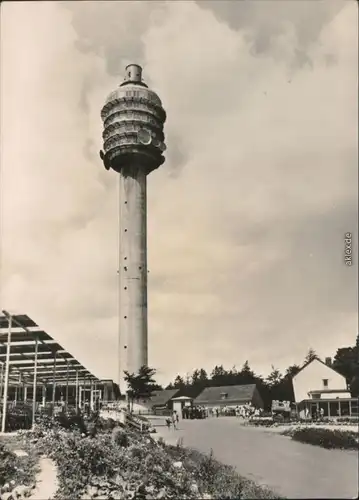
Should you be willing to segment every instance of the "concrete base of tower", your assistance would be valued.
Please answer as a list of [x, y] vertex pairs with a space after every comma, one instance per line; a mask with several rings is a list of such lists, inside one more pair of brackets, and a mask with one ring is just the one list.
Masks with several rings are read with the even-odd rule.
[[139, 164], [132, 163], [126, 166], [125, 175], [120, 174], [120, 223], [119, 256], [120, 313], [119, 352], [120, 371], [119, 375], [121, 391], [127, 390], [124, 371], [137, 374], [142, 365], [147, 365], [148, 360], [147, 325], [147, 207], [147, 192], [146, 169]]

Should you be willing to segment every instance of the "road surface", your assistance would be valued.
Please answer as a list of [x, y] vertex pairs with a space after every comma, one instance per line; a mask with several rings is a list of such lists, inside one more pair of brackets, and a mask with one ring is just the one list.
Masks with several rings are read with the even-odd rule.
[[180, 420], [178, 431], [170, 430], [163, 426], [156, 426], [158, 435], [163, 437], [168, 444], [176, 444], [180, 439], [183, 446], [194, 448], [203, 452], [209, 452], [213, 449], [214, 457], [223, 463], [234, 466], [239, 474], [253, 480], [259, 484], [265, 485], [282, 496], [295, 499], [306, 498], [357, 498], [358, 490], [358, 452], [354, 451], [330, 450], [294, 441], [287, 437], [279, 435], [260, 428], [242, 426], [235, 417], [221, 417], [202, 420]]

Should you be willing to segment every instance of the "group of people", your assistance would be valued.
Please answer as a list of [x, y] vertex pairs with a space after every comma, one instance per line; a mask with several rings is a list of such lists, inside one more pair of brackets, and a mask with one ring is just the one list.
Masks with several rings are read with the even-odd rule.
[[208, 417], [208, 411], [205, 407], [201, 406], [184, 406], [182, 410], [182, 415], [184, 419], [203, 419]]
[[[238, 405], [235, 407], [226, 407], [228, 406], [207, 408], [203, 406], [184, 406], [182, 409], [182, 419], [204, 419], [210, 417], [226, 416], [230, 415], [247, 419], [253, 416], [261, 416], [261, 410], [254, 408], [250, 403], [245, 405]], [[172, 425], [174, 429], [178, 429], [179, 416], [177, 411], [173, 411], [170, 416], [166, 418], [166, 424], [169, 430]]]
[[323, 408], [321, 407], [318, 412], [316, 408], [313, 408], [312, 410], [312, 414], [310, 414], [310, 412], [308, 408], [306, 408], [305, 413], [305, 418], [307, 419], [311, 418], [314, 420], [322, 420], [324, 417], [325, 413]]
[[257, 417], [261, 415], [261, 410], [257, 408], [255, 408], [250, 404], [246, 405], [236, 407], [236, 417], [240, 417], [246, 419], [250, 418], [251, 417]]
[[245, 405], [238, 405], [235, 407], [229, 407], [225, 406], [221, 407], [214, 407], [209, 409], [209, 414], [211, 417], [228, 416], [233, 416], [240, 417], [244, 419], [247, 419], [253, 416], [260, 416], [261, 410], [254, 408], [250, 403]]

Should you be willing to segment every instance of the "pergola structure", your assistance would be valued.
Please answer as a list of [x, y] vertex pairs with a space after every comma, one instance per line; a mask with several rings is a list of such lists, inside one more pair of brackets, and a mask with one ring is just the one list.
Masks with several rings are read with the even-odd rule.
[[102, 381], [95, 376], [48, 334], [44, 331], [27, 315], [13, 315], [3, 310], [0, 316], [0, 402], [2, 398], [2, 411], [1, 432], [5, 432], [5, 427], [9, 390], [10, 386], [23, 387], [24, 401], [27, 401], [27, 388], [32, 387], [32, 399], [33, 407], [32, 412], [33, 424], [35, 418], [37, 399], [37, 388], [42, 387], [46, 400], [46, 387], [52, 387], [52, 404], [55, 405], [55, 392], [57, 386], [66, 387], [65, 405], [68, 405], [69, 386], [76, 386], [76, 408], [79, 402], [79, 390], [84, 390], [85, 386], [92, 388]]

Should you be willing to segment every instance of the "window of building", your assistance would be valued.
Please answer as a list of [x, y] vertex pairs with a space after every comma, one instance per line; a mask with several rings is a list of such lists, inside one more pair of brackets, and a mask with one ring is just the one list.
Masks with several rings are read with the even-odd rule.
[[312, 399], [321, 399], [321, 393], [317, 392], [319, 393], [313, 393], [312, 395]]
[[326, 389], [328, 386], [328, 379], [323, 379], [323, 385]]

